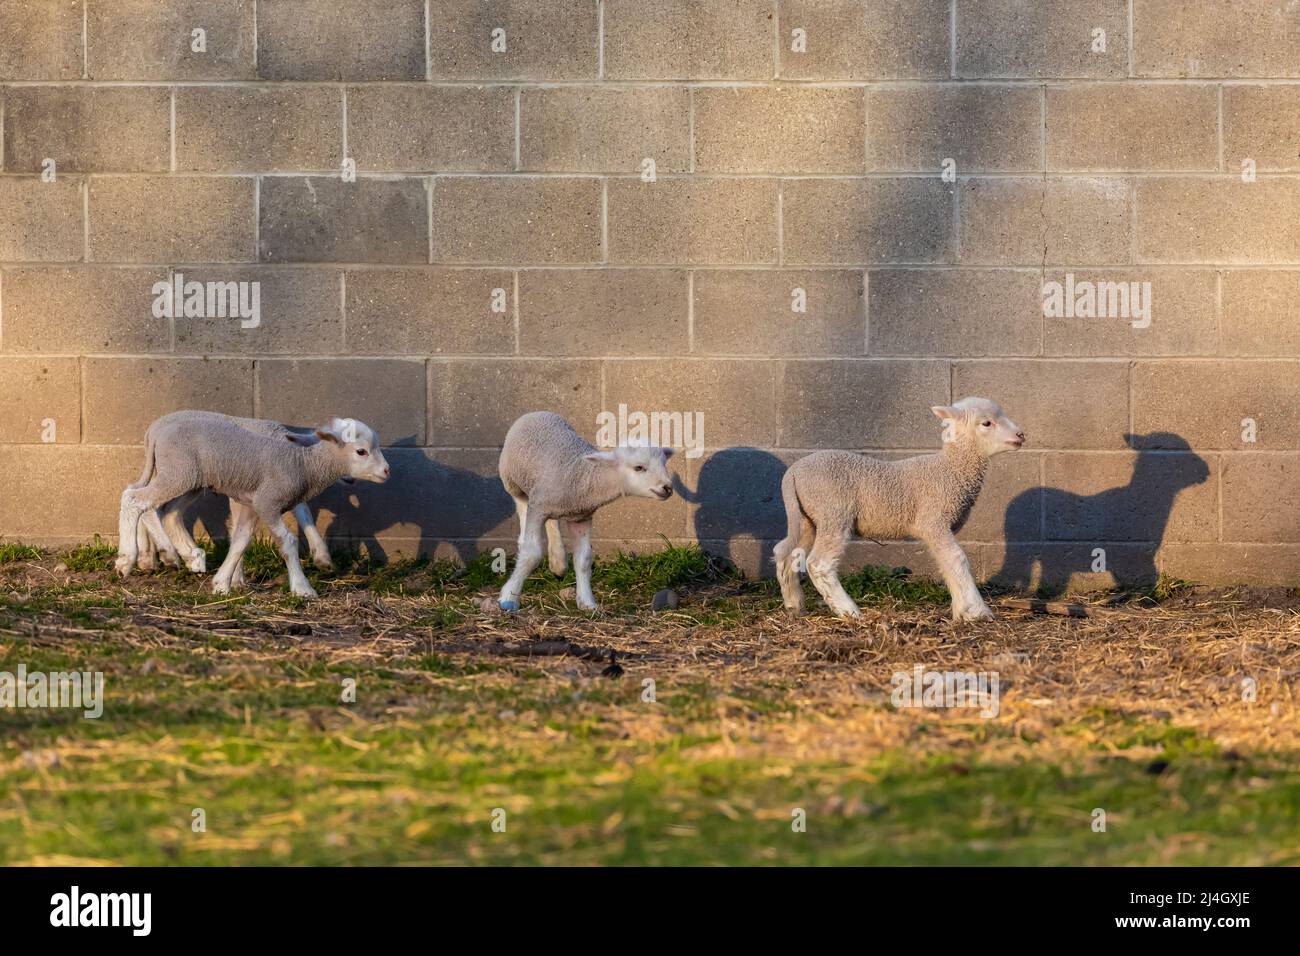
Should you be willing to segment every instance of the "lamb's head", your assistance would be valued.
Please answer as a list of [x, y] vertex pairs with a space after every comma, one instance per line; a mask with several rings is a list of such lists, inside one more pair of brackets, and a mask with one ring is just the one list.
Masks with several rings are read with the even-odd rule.
[[667, 459], [672, 455], [672, 449], [651, 446], [647, 447], [628, 447], [623, 446], [607, 451], [598, 451], [587, 454], [586, 459], [607, 468], [616, 469], [624, 495], [655, 498], [666, 501], [673, 493], [671, 478], [666, 466]]
[[390, 468], [380, 448], [377, 433], [367, 425], [354, 419], [332, 418], [329, 424], [315, 430], [315, 436], [331, 449], [346, 477], [379, 483], [386, 481], [390, 473]]
[[999, 405], [991, 400], [975, 397], [967, 397], [949, 406], [932, 406], [932, 412], [944, 422], [944, 441], [962, 444], [973, 444], [983, 456], [988, 457], [1006, 451], [1020, 448], [1026, 440], [1025, 432], [1007, 417]]

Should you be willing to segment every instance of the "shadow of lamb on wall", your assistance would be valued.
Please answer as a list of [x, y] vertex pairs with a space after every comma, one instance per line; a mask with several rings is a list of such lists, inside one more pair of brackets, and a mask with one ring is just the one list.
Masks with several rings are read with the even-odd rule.
[[[1046, 595], [1062, 594], [1073, 575], [1092, 571], [1093, 547], [1104, 548], [1108, 542], [1124, 546], [1125, 560], [1108, 562], [1107, 569], [1121, 585], [1148, 585], [1159, 578], [1155, 558], [1164, 538], [1174, 504], [1181, 490], [1206, 482], [1210, 474], [1209, 466], [1179, 434], [1155, 432], [1144, 435], [1125, 434], [1128, 446], [1138, 452], [1128, 484], [1087, 495], [1052, 487], [1028, 489], [1015, 497], [1008, 506], [1004, 521], [1005, 556], [1002, 567], [988, 580], [991, 584], [1023, 591], [1033, 588]], [[1016, 544], [1016, 528], [1039, 527], [1041, 541]]]

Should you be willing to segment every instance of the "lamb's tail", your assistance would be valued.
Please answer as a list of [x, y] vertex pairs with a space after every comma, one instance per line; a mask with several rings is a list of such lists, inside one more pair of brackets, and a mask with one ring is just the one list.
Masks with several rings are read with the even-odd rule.
[[773, 549], [776, 572], [782, 591], [784, 606], [793, 613], [802, 613], [804, 606], [803, 591], [799, 576], [799, 555], [796, 551], [810, 523], [800, 504], [793, 468], [786, 471], [780, 484], [787, 517], [787, 536]]
[[146, 431], [144, 465], [140, 476], [135, 483], [131, 484], [128, 488], [135, 489], [143, 487], [149, 483], [156, 472], [155, 449], [155, 436], [152, 427]]

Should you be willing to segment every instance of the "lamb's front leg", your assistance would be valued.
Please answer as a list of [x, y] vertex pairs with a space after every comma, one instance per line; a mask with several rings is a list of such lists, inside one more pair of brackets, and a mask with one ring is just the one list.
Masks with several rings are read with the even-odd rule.
[[291, 593], [304, 598], [315, 598], [319, 596], [304, 574], [299, 557], [297, 536], [290, 531], [283, 519], [282, 510], [274, 504], [254, 499], [254, 508], [276, 542], [286, 565]]
[[921, 535], [930, 549], [952, 598], [952, 615], [954, 620], [973, 620], [993, 617], [992, 613], [983, 599], [975, 583], [967, 556], [950, 530], [943, 528]]
[[317, 526], [310, 510], [304, 502], [300, 502], [294, 507], [292, 512], [307, 541], [314, 565], [320, 570], [326, 571], [333, 570], [332, 559], [325, 541]]

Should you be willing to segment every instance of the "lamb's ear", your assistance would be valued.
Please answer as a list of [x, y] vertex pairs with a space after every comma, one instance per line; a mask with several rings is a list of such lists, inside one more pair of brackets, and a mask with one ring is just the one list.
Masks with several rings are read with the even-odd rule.
[[931, 410], [936, 417], [946, 420], [955, 420], [959, 418], [959, 413], [957, 409], [950, 406], [935, 405], [931, 407]]
[[660, 450], [662, 453], [665, 461], [669, 459], [674, 455], [675, 449], [668, 447], [661, 447]]
[[341, 437], [329, 428], [318, 428], [315, 432], [316, 437], [323, 441], [327, 441], [342, 445]]
[[596, 462], [614, 462], [618, 461], [618, 454], [614, 451], [594, 451], [583, 456], [586, 460]]

